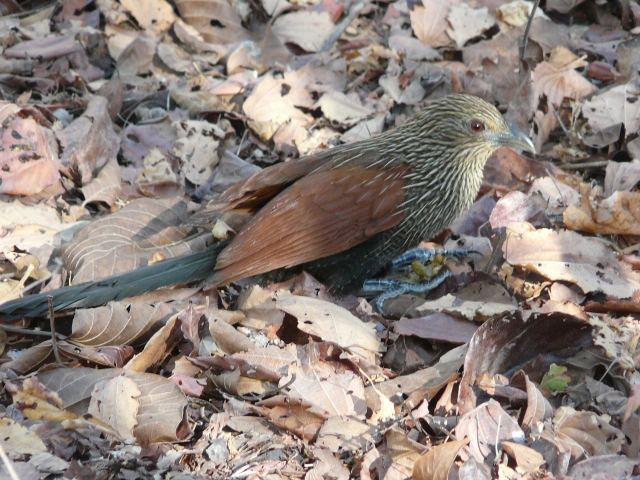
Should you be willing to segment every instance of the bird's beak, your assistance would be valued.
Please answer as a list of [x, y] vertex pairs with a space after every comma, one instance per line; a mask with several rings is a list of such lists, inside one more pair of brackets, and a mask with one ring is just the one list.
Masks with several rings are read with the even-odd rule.
[[535, 147], [531, 139], [523, 132], [511, 124], [507, 124], [509, 129], [498, 134], [496, 139], [498, 144], [511, 148], [517, 151], [528, 151], [534, 154], [536, 153]]

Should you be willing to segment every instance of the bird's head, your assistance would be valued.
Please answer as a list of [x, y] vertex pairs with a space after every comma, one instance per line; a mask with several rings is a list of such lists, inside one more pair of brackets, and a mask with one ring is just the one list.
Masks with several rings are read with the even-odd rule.
[[464, 94], [458, 94], [445, 97], [429, 104], [416, 118], [416, 126], [430, 143], [436, 145], [443, 158], [455, 158], [483, 164], [498, 147], [505, 146], [518, 151], [524, 150], [535, 153], [534, 145], [527, 135], [505, 121], [497, 109], [489, 103], [475, 96]]

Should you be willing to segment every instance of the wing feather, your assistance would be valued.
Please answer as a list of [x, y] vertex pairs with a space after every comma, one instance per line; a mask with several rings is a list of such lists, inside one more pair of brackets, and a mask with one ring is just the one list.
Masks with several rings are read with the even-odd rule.
[[403, 202], [406, 165], [399, 164], [385, 169], [368, 169], [360, 166], [315, 172], [302, 178], [279, 194], [260, 210], [256, 215], [222, 252], [218, 258], [213, 279], [214, 284], [223, 284], [246, 277], [301, 264], [342, 252], [400, 223], [404, 217], [397, 207]]

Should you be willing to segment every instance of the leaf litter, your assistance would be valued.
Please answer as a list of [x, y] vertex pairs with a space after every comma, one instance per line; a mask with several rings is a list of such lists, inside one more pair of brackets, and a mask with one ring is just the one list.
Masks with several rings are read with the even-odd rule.
[[[407, 478], [556, 478], [627, 477], [640, 472], [640, 380], [638, 365], [640, 262], [638, 76], [640, 6], [633, 0], [619, 9], [605, 2], [551, 1], [536, 11], [523, 60], [517, 45], [533, 9], [531, 2], [407, 1], [350, 4], [331, 0], [234, 2], [75, 0], [57, 4], [1, 2], [0, 35], [3, 39], [0, 166], [1, 300], [12, 299], [36, 279], [52, 290], [67, 281], [67, 269], [76, 283], [204, 249], [212, 236], [194, 236], [183, 220], [233, 183], [269, 165], [377, 134], [409, 119], [424, 102], [454, 92], [472, 93], [498, 105], [512, 122], [529, 131], [540, 152], [536, 160], [501, 149], [488, 162], [481, 192], [473, 208], [433, 241], [451, 248], [470, 248], [482, 253], [474, 259], [446, 262], [454, 276], [425, 297], [403, 295], [386, 303], [388, 319], [376, 314], [366, 298], [337, 298], [307, 275], [264, 289], [243, 281], [221, 291], [192, 288], [168, 289], [55, 318], [58, 341], [9, 329], [0, 330], [4, 415], [0, 416], [0, 443], [19, 478]], [[231, 236], [247, 219], [226, 214], [216, 220], [213, 236]], [[48, 323], [24, 321], [12, 325], [38, 332]]]

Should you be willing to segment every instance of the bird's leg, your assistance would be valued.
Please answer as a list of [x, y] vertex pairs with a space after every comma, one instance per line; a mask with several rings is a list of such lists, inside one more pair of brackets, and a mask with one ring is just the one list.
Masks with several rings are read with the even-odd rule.
[[414, 283], [405, 281], [390, 279], [375, 279], [367, 280], [363, 286], [363, 291], [384, 291], [376, 299], [376, 306], [379, 312], [384, 313], [383, 307], [384, 303], [387, 299], [393, 298], [405, 293], [425, 293], [435, 288], [439, 285], [447, 278], [451, 276], [451, 272], [446, 270], [427, 282], [421, 283]]
[[[383, 307], [385, 301], [405, 293], [425, 293], [437, 287], [447, 278], [451, 276], [451, 271], [440, 272], [445, 258], [454, 258], [458, 259], [467, 258], [474, 254], [481, 254], [475, 250], [415, 248], [394, 259], [391, 264], [391, 272], [409, 271], [407, 280], [389, 279], [375, 279], [367, 280], [363, 286], [363, 291], [383, 291], [376, 299], [376, 306], [380, 312], [384, 314]], [[434, 262], [427, 267], [423, 264]], [[421, 281], [426, 277], [428, 281]], [[410, 269], [406, 267], [410, 264]]]
[[408, 251], [393, 260], [391, 265], [392, 271], [397, 272], [403, 267], [413, 264], [416, 261], [422, 263], [426, 263], [431, 261], [439, 255], [445, 258], [454, 258], [458, 259], [469, 258], [471, 255], [476, 254], [481, 255], [481, 253], [475, 250], [453, 249], [435, 249], [420, 247]]

